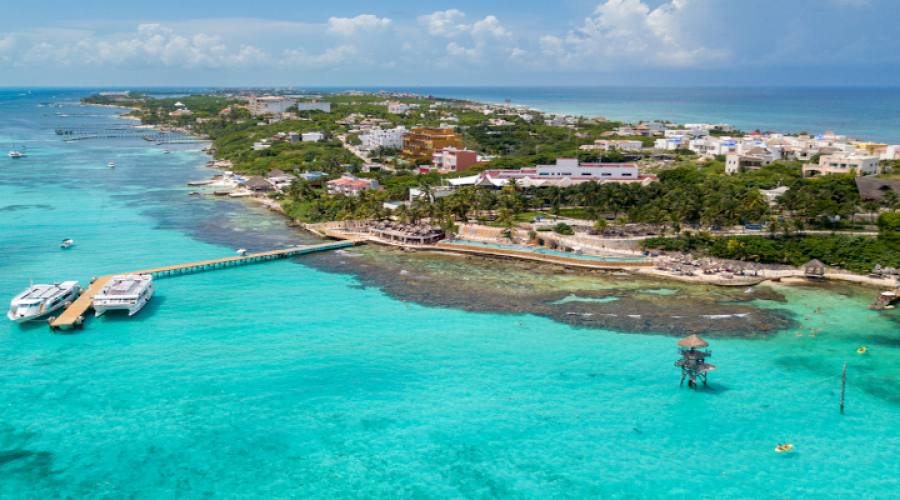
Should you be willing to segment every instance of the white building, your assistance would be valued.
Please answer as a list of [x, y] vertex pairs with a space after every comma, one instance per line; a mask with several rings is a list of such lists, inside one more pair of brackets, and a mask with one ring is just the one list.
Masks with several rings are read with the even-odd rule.
[[617, 163], [579, 163], [577, 159], [571, 158], [559, 158], [554, 165], [541, 165], [531, 168], [500, 170], [488, 170], [473, 176], [448, 179], [449, 184], [454, 187], [469, 185], [475, 185], [493, 187], [502, 187], [514, 181], [521, 186], [526, 187], [553, 186], [564, 187], [586, 182], [607, 183], [639, 183], [643, 185], [656, 181], [656, 177], [651, 175], [640, 175], [638, 168], [635, 164]]
[[733, 152], [737, 152], [738, 146], [738, 142], [734, 139], [730, 137], [710, 137], [690, 140], [687, 148], [699, 155], [709, 157], [720, 155], [725, 155]]
[[643, 148], [643, 142], [636, 140], [604, 140], [595, 140], [594, 144], [590, 145], [584, 145], [580, 146], [581, 150], [589, 150], [611, 151], [615, 150], [629, 152], [640, 152]]
[[282, 191], [290, 187], [290, 186], [297, 178], [296, 176], [282, 171], [278, 169], [274, 169], [267, 174], [266, 179], [277, 191]]
[[879, 169], [878, 164], [879, 159], [877, 156], [853, 153], [848, 154], [840, 153], [841, 154], [824, 155], [820, 157], [818, 165], [810, 163], [804, 164], [802, 171], [804, 176], [811, 176], [831, 174], [844, 174], [853, 173], [858, 176], [877, 174]]
[[880, 159], [883, 160], [890, 161], [900, 159], [900, 145], [888, 145], [880, 155]]
[[412, 109], [418, 108], [418, 104], [408, 104], [397, 101], [391, 101], [387, 103], [387, 112], [394, 114], [402, 114]]
[[774, 160], [774, 155], [761, 148], [756, 148], [762, 151], [753, 150], [747, 154], [733, 153], [726, 154], [726, 161], [725, 172], [731, 175], [751, 170], [757, 170], [767, 165], [771, 164]]
[[684, 148], [687, 143], [687, 139], [680, 137], [669, 137], [665, 138], [656, 139], [654, 143], [654, 148], [659, 150], [672, 151]]
[[359, 136], [361, 143], [361, 149], [372, 151], [379, 148], [394, 149], [401, 149], [403, 146], [403, 139], [409, 132], [403, 125], [392, 129], [373, 128], [366, 133]]
[[324, 139], [324, 134], [320, 132], [307, 132], [302, 134], [301, 133], [302, 142], [318, 142]]
[[709, 136], [709, 130], [700, 128], [687, 128], [683, 129], [666, 129], [663, 135], [668, 138], [671, 137], [682, 137], [699, 138]]
[[634, 164], [626, 163], [581, 163], [575, 158], [558, 158], [554, 165], [539, 165], [535, 167], [536, 175], [540, 177], [570, 177], [574, 179], [632, 178], [636, 179], [639, 175], [638, 167]]
[[253, 116], [258, 116], [268, 114], [283, 114], [287, 109], [296, 104], [296, 100], [290, 98], [278, 96], [266, 96], [258, 97], [252, 94], [248, 100], [248, 109]]

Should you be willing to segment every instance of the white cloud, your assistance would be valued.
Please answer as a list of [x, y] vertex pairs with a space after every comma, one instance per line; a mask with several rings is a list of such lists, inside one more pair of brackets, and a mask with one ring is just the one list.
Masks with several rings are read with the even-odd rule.
[[468, 48], [454, 42], [447, 43], [446, 49], [447, 55], [454, 58], [460, 58], [467, 59], [470, 61], [478, 61], [481, 57], [481, 52], [480, 47], [476, 47]]
[[431, 14], [420, 16], [418, 19], [420, 24], [424, 25], [427, 29], [429, 34], [436, 36], [454, 37], [467, 31], [470, 27], [462, 22], [465, 17], [465, 13], [456, 9], [449, 9], [444, 11], [437, 11]]
[[[670, 69], [726, 70], [734, 74], [745, 69], [760, 75], [762, 70], [803, 72], [806, 67], [844, 68], [847, 64], [900, 65], [900, 38], [891, 35], [898, 16], [890, 7], [892, 0], [758, 0], [751, 8], [740, 8], [715, 0], [594, 0], [595, 8], [583, 19], [554, 20], [543, 25], [570, 25], [571, 29], [535, 29], [492, 15], [469, 16], [460, 9], [439, 10], [417, 17], [392, 20], [377, 12], [300, 22], [281, 16], [278, 20], [258, 18], [205, 18], [136, 25], [129, 28], [107, 21], [71, 21], [65, 27], [53, 26], [0, 32], [0, 83], [13, 81], [15, 75], [53, 75], [52, 79], [75, 75], [113, 75], [118, 68], [136, 76], [181, 74], [212, 69], [232, 72], [235, 81], [249, 74], [262, 79], [305, 68], [328, 68], [320, 73], [338, 82], [343, 72], [358, 77], [360, 64], [372, 78], [444, 78], [449, 68], [470, 81], [496, 81], [519, 77], [554, 78], [559, 74], [587, 74], [655, 70], [664, 77]], [[174, 69], [186, 71], [152, 71]]]
[[27, 48], [15, 55], [17, 64], [58, 64], [62, 65], [83, 64], [98, 66], [153, 66], [214, 69], [252, 66], [269, 62], [269, 56], [265, 51], [250, 45], [241, 45], [234, 49], [228, 46], [219, 36], [202, 33], [178, 34], [171, 28], [155, 23], [137, 25], [136, 32], [122, 33], [100, 37], [93, 34], [62, 31], [48, 33], [32, 33], [21, 36], [31, 39]]
[[518, 47], [514, 47], [509, 50], [509, 55], [510, 59], [523, 59], [528, 56], [529, 52], [525, 50]]
[[474, 37], [492, 37], [498, 39], [507, 39], [511, 37], [511, 33], [503, 26], [495, 16], [490, 15], [476, 22], [472, 25], [471, 32]]
[[354, 46], [348, 45], [343, 45], [326, 49], [324, 52], [317, 54], [310, 54], [304, 49], [288, 49], [283, 52], [279, 64], [282, 67], [290, 68], [295, 67], [331, 67], [340, 65], [356, 58], [358, 51]]
[[338, 17], [331, 17], [328, 21], [328, 31], [335, 34], [346, 36], [352, 35], [359, 31], [374, 31], [386, 28], [392, 23], [391, 19], [384, 17], [380, 17], [370, 14], [363, 14], [352, 18]]
[[0, 35], [0, 63], [7, 63], [11, 62], [15, 50], [16, 40], [15, 36], [12, 34]]
[[566, 65], [592, 64], [602, 67], [622, 66], [674, 66], [689, 67], [725, 59], [729, 54], [726, 49], [708, 47], [694, 34], [702, 30], [702, 25], [695, 25], [699, 19], [711, 24], [715, 22], [711, 17], [697, 17], [701, 9], [712, 5], [709, 0], [669, 0], [653, 10], [641, 0], [607, 0], [596, 8], [592, 16], [585, 19], [580, 27], [569, 32], [564, 39], [552, 36], [541, 37], [540, 43], [543, 53], [559, 58]]
[[539, 40], [539, 45], [542, 52], [546, 55], [554, 57], [559, 57], [565, 54], [564, 41], [559, 37], [551, 35], [544, 35]]

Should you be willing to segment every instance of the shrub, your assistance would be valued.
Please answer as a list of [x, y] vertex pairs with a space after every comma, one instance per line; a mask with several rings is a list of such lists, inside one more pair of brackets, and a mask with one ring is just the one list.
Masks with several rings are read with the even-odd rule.
[[554, 226], [554, 231], [559, 234], [564, 235], [573, 235], [574, 231], [571, 226], [565, 223], [559, 223]]

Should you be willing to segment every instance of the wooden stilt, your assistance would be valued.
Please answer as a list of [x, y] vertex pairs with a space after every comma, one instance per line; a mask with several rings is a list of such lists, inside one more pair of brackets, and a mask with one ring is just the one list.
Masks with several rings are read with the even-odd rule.
[[844, 363], [843, 366], [841, 380], [840, 406], [840, 414], [844, 415], [845, 401], [845, 387], [846, 383], [847, 363]]

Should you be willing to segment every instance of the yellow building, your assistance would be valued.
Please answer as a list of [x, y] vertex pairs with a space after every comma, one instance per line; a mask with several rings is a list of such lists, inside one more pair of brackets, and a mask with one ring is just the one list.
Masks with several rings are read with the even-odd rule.
[[886, 151], [888, 145], [886, 144], [870, 142], [858, 142], [853, 144], [857, 150], [864, 151], [868, 154], [873, 155], [878, 155]]
[[454, 133], [453, 129], [447, 128], [420, 128], [413, 128], [404, 138], [401, 154], [404, 158], [415, 161], [431, 162], [433, 153], [436, 150], [451, 147], [459, 149], [463, 148], [462, 140]]

